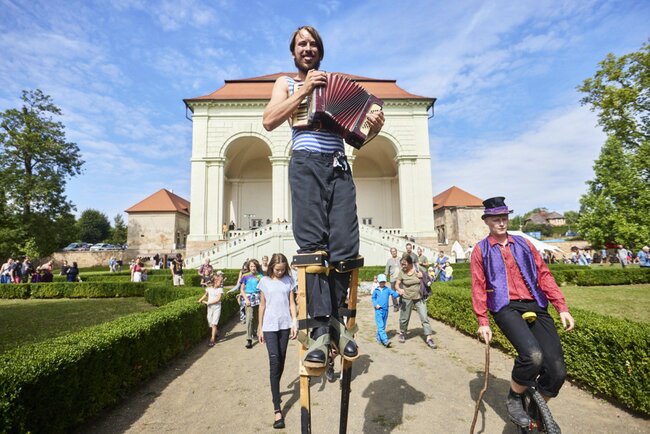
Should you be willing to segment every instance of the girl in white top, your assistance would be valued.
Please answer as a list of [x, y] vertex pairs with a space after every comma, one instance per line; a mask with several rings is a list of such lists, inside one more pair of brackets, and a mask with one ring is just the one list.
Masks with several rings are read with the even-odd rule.
[[205, 293], [198, 301], [199, 303], [203, 303], [207, 305], [207, 319], [212, 331], [211, 338], [208, 345], [209, 347], [213, 347], [216, 341], [218, 330], [217, 326], [219, 321], [221, 310], [221, 300], [223, 293], [223, 274], [217, 273], [213, 278], [209, 285], [205, 289]]
[[297, 325], [295, 299], [292, 292], [295, 285], [290, 274], [287, 258], [282, 253], [274, 253], [269, 263], [267, 275], [260, 280], [258, 287], [260, 294], [259, 314], [260, 320], [258, 330], [259, 343], [266, 345], [269, 356], [271, 389], [275, 415], [274, 428], [284, 428], [284, 420], [280, 405], [280, 380], [283, 372], [289, 339], [295, 339], [297, 335]]

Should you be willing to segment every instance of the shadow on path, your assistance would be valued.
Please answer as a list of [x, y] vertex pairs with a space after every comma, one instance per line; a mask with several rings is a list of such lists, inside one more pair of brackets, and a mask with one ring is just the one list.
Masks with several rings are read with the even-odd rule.
[[382, 379], [374, 381], [365, 389], [362, 396], [369, 399], [364, 415], [364, 420], [363, 433], [390, 433], [397, 427], [403, 423], [404, 406], [408, 404], [411, 405], [424, 401], [426, 398], [425, 394], [408, 384], [405, 380], [394, 375], [385, 375]]
[[[486, 430], [486, 405], [492, 408], [495, 413], [503, 420], [504, 426], [503, 434], [515, 434], [518, 432], [514, 425], [510, 420], [506, 409], [505, 400], [510, 387], [510, 381], [498, 378], [490, 374], [488, 387], [483, 397], [479, 410], [479, 414], [475, 430], [475, 434], [487, 434]], [[471, 380], [469, 384], [470, 394], [472, 399], [475, 403], [483, 387], [485, 378], [484, 372], [476, 372], [476, 378]]]

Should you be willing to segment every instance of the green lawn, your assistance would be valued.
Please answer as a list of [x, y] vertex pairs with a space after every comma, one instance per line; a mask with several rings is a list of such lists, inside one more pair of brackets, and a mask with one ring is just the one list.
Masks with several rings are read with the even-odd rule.
[[85, 327], [102, 323], [123, 316], [156, 308], [149, 304], [142, 298], [111, 298], [109, 299], [56, 299], [0, 300], [0, 353], [26, 343], [31, 343], [62, 335]]
[[570, 308], [575, 307], [617, 317], [639, 322], [650, 322], [650, 284], [643, 284], [639, 285], [601, 286], [588, 287], [566, 286], [561, 288], [564, 293]]

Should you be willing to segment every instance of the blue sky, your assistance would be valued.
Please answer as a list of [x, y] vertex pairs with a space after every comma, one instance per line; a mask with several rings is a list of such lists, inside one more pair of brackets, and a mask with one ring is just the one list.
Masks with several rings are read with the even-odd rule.
[[409, 92], [438, 98], [434, 118], [429, 121], [434, 195], [454, 185], [483, 198], [503, 194], [516, 214], [541, 206], [558, 211], [577, 210], [587, 180], [593, 177], [592, 165], [605, 139], [594, 114], [580, 104], [576, 86], [594, 73], [598, 64], [610, 51], [618, 55], [638, 50], [650, 35], [650, 1], [349, 1], [320, 1], [311, 6], [305, 1], [200, 1], [196, 0], [34, 1], [0, 0], [0, 110], [19, 106], [21, 89], [41, 88], [63, 109], [68, 140], [78, 143], [85, 161], [84, 174], [69, 181], [67, 192], [79, 212], [92, 207], [111, 217], [165, 186], [189, 200], [191, 122], [186, 119], [182, 99], [207, 94], [222, 86], [225, 79], [245, 78], [294, 69], [288, 48], [288, 38], [298, 25], [313, 24], [324, 38], [326, 55], [321, 68], [377, 78], [391, 78]]

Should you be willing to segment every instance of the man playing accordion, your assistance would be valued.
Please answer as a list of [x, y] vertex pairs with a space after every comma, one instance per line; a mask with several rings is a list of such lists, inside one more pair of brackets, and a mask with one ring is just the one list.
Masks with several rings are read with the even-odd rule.
[[[343, 138], [325, 130], [295, 129], [292, 124], [292, 156], [289, 168], [289, 180], [292, 194], [293, 228], [294, 237], [299, 247], [298, 253], [327, 252], [331, 263], [357, 258], [359, 250], [359, 232], [356, 205], [356, 192], [349, 165], [345, 156]], [[291, 124], [291, 117], [303, 100], [317, 88], [327, 84], [326, 73], [318, 70], [324, 55], [322, 39], [314, 27], [304, 26], [293, 32], [289, 47], [297, 70], [296, 75], [279, 77], [274, 84], [272, 95], [263, 115], [263, 126], [270, 132], [288, 120]], [[355, 358], [359, 352], [352, 336], [342, 327], [331, 328], [327, 325], [332, 318], [342, 323], [343, 319], [339, 313], [339, 308], [345, 308], [347, 291], [350, 283], [350, 273], [340, 273], [331, 269], [329, 273], [307, 274], [307, 285], [310, 295], [308, 305], [308, 315], [320, 325], [312, 329], [312, 342], [305, 356], [304, 363], [313, 366], [325, 366], [331, 331], [335, 343], [344, 357]], [[383, 111], [368, 114], [367, 121], [370, 127], [367, 142], [378, 134], [384, 123]], [[336, 329], [344, 330], [341, 334]]]

